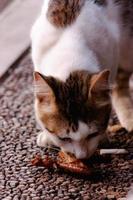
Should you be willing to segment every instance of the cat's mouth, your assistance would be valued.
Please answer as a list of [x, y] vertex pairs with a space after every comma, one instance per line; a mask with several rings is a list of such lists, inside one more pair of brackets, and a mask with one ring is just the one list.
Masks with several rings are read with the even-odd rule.
[[64, 138], [62, 139], [61, 137], [61, 143], [62, 141], [61, 147], [61, 151], [62, 151], [68, 154], [68, 155], [72, 155], [76, 157], [78, 159], [83, 160], [87, 160], [97, 151], [97, 147], [98, 147], [101, 136], [101, 132], [97, 131], [95, 131], [84, 138], [78, 141], [77, 140], [73, 140], [68, 138]]

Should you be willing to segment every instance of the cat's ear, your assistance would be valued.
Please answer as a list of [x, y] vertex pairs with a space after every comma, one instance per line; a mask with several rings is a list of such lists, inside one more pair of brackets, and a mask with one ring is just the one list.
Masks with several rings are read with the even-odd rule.
[[99, 107], [102, 106], [106, 105], [110, 103], [110, 99], [109, 97], [110, 91], [109, 80], [110, 72], [109, 70], [105, 70], [97, 74], [93, 75], [92, 76], [91, 80], [90, 80], [89, 97], [92, 101], [96, 103]]
[[38, 99], [40, 102], [41, 103], [48, 104], [52, 103], [55, 99], [55, 97], [54, 92], [52, 88], [49, 84], [48, 81], [48, 77], [46, 77], [42, 75], [38, 72], [34, 72], [34, 89], [35, 95]]

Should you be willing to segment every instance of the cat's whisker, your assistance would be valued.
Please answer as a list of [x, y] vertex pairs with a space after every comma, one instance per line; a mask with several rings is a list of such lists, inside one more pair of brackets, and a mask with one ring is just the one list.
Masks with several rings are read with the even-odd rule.
[[57, 147], [50, 146], [46, 147], [50, 150], [55, 150], [59, 152], [61, 150]]

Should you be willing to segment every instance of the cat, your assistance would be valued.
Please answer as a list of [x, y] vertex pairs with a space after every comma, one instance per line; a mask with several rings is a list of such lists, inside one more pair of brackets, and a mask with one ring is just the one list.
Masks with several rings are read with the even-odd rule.
[[54, 145], [61, 148], [62, 151], [68, 152], [74, 154], [77, 158], [82, 159], [89, 158], [96, 150], [99, 144], [103, 141], [106, 136], [106, 131], [111, 111], [112, 104], [117, 114], [121, 124], [129, 131], [133, 131], [133, 107], [129, 91], [129, 79], [133, 70], [133, 1], [131, 0], [55, 0], [44, 0], [41, 14], [36, 21], [32, 28], [31, 34], [32, 46], [32, 57], [35, 71], [34, 76], [35, 102], [35, 112], [37, 121], [41, 126], [43, 131], [38, 135], [37, 144], [42, 147], [49, 145]]

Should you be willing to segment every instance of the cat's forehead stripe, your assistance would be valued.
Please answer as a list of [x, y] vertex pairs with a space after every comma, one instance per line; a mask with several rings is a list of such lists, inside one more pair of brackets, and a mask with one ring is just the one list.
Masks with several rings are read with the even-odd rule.
[[69, 25], [74, 22], [79, 15], [83, 6], [85, 2], [85, 0], [65, 0], [67, 1], [59, 0], [50, 0], [47, 15], [48, 20], [54, 25], [58, 27], [64, 27], [68, 25]]

